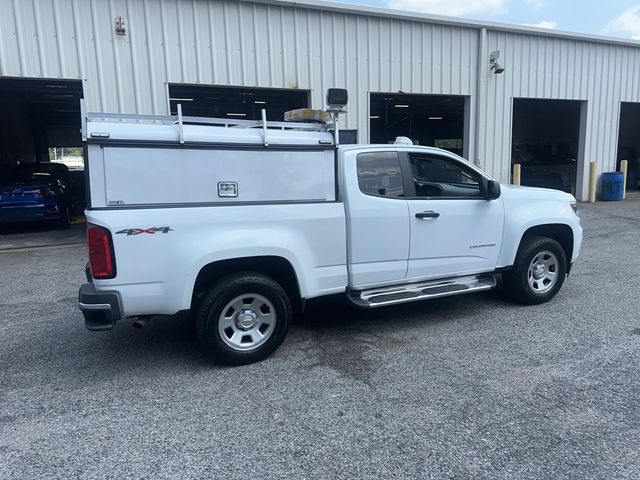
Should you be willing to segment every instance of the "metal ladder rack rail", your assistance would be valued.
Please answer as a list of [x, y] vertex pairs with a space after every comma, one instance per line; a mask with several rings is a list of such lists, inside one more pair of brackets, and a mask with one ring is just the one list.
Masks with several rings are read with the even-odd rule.
[[264, 145], [268, 146], [267, 130], [298, 130], [322, 132], [327, 132], [335, 128], [332, 123], [266, 121], [266, 112], [262, 110], [262, 120], [248, 120], [210, 117], [182, 116], [181, 105], [178, 105], [178, 115], [170, 115], [166, 116], [156, 115], [109, 113], [90, 112], [83, 116], [82, 134], [83, 142], [87, 140], [87, 122], [97, 123], [101, 122], [110, 123], [124, 123], [156, 125], [177, 125], [180, 143], [184, 143], [183, 125], [199, 125], [230, 128], [259, 128], [263, 129]]

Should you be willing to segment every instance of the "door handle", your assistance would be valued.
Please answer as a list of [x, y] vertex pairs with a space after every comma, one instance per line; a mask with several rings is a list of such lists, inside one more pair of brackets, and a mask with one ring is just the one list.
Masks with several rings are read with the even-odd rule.
[[423, 211], [425, 212], [420, 212], [415, 214], [415, 217], [419, 219], [432, 218], [437, 218], [441, 215], [439, 213], [432, 211]]

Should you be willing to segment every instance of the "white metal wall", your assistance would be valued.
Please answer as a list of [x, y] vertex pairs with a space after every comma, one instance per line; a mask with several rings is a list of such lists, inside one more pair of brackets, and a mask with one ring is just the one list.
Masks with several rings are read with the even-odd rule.
[[[598, 160], [601, 170], [613, 169], [615, 162], [620, 101], [640, 101], [640, 48], [488, 29], [486, 58], [482, 58], [483, 78], [479, 128], [480, 152], [475, 152], [475, 113], [480, 27], [380, 15], [335, 8], [324, 10], [299, 4], [205, 0], [0, 0], [0, 76], [84, 79], [88, 110], [167, 114], [167, 83], [185, 83], [311, 89], [313, 106], [323, 106], [325, 89], [335, 86], [350, 89], [350, 104], [343, 128], [359, 129], [359, 139], [368, 138], [369, 92], [395, 92], [464, 95], [473, 97], [469, 105], [471, 158], [480, 158], [486, 170], [506, 182], [509, 176], [512, 97], [579, 99], [588, 101], [584, 151], [586, 160]], [[487, 72], [488, 50], [499, 49], [507, 71], [497, 76]], [[121, 15], [127, 19], [127, 36], [117, 36], [114, 31], [114, 18]]]
[[500, 61], [507, 66], [503, 75], [490, 75], [485, 88], [486, 107], [481, 113], [480, 131], [482, 156], [489, 171], [495, 172], [503, 182], [508, 180], [508, 169], [504, 167], [510, 157], [512, 112], [512, 98], [570, 99], [586, 101], [584, 133], [584, 154], [583, 171], [578, 174], [578, 191], [585, 200], [588, 186], [588, 164], [592, 161], [598, 162], [600, 171], [615, 170], [616, 162], [620, 108], [621, 101], [640, 102], [640, 48], [636, 47], [605, 44], [548, 37], [540, 37], [500, 32], [488, 32], [488, 48], [501, 50]]
[[[347, 87], [352, 94], [351, 109], [354, 113], [345, 117], [349, 129], [368, 125], [368, 92], [425, 92], [469, 95], [473, 93], [477, 34], [474, 30], [305, 9], [215, 0], [0, 0], [0, 11], [9, 13], [0, 17], [0, 76], [83, 78], [87, 80], [86, 93], [89, 110], [167, 114], [165, 82], [312, 89], [312, 104], [323, 107], [325, 90], [330, 87]], [[127, 36], [115, 36], [112, 20], [119, 15], [127, 17]]]

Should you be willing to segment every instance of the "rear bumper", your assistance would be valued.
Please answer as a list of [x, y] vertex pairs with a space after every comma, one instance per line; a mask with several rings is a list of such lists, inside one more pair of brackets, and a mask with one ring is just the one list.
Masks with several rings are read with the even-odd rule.
[[62, 219], [64, 210], [61, 206], [55, 205], [34, 204], [34, 205], [15, 207], [10, 207], [4, 206], [0, 207], [0, 222], [4, 223], [23, 222], [37, 221], [54, 220]]
[[116, 293], [102, 292], [98, 292], [92, 282], [81, 286], [79, 292], [79, 307], [83, 314], [86, 328], [93, 331], [100, 331], [109, 330], [113, 328], [117, 322], [123, 318], [120, 299]]

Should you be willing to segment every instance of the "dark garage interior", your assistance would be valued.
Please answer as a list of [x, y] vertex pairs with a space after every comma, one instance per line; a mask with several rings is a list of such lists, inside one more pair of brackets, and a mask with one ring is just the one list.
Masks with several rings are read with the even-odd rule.
[[49, 147], [82, 147], [81, 132], [80, 101], [83, 97], [81, 81], [10, 79], [0, 79], [0, 104], [3, 114], [0, 120], [0, 168], [5, 169], [18, 163], [49, 162]]
[[370, 98], [370, 143], [393, 143], [398, 136], [405, 136], [411, 139], [414, 144], [442, 148], [462, 156], [463, 152], [465, 97], [457, 96], [405, 94], [371, 93]]
[[309, 107], [309, 94], [307, 90], [234, 87], [226, 87], [194, 85], [169, 85], [170, 107], [172, 116], [177, 114], [177, 105], [181, 103], [183, 115], [188, 116], [223, 118], [234, 118], [240, 120], [257, 120], [261, 118], [261, 110], [265, 108], [268, 121], [284, 121], [284, 111]]
[[[170, 105], [171, 115], [177, 115], [177, 105], [181, 103], [183, 115], [190, 116], [220, 118], [232, 118], [240, 120], [261, 120], [261, 110], [265, 108], [268, 121], [283, 121], [285, 111], [309, 107], [309, 91], [294, 89], [279, 89], [193, 85], [169, 85]], [[340, 129], [340, 144], [357, 143], [357, 130]]]
[[621, 160], [628, 160], [628, 166], [627, 179], [626, 186], [627, 190], [640, 190], [640, 160], [639, 156], [640, 150], [640, 103], [633, 103], [623, 102], [621, 106], [618, 149], [617, 170], [620, 171], [620, 164]]
[[[24, 220], [51, 220], [55, 217], [81, 215], [85, 205], [82, 151], [80, 101], [83, 97], [82, 83], [77, 81], [2, 78], [0, 82], [0, 110], [4, 113], [0, 119], [0, 187], [2, 191], [0, 198], [0, 219], [1, 223], [24, 223]], [[27, 214], [25, 219], [24, 212], [34, 212], [43, 204], [50, 205], [49, 210], [40, 216]], [[74, 165], [70, 170], [64, 162], [72, 158]]]
[[526, 99], [514, 99], [513, 112], [512, 164], [521, 164], [521, 185], [558, 189], [575, 194], [578, 157], [580, 112], [581, 101]]

